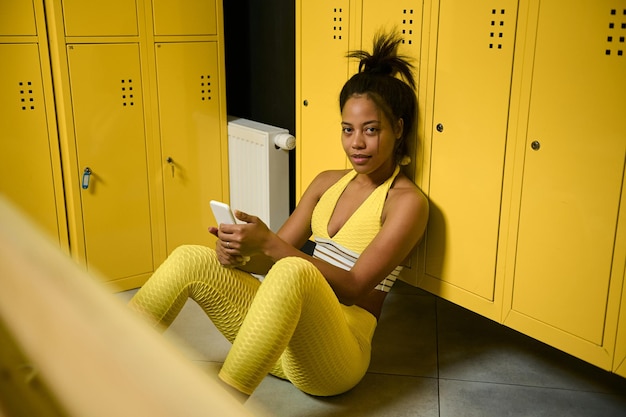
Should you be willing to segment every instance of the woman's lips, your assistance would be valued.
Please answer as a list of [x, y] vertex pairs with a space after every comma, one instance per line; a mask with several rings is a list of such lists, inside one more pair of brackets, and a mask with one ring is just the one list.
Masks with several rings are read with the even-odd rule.
[[356, 154], [351, 156], [352, 161], [356, 164], [360, 165], [365, 163], [369, 160], [370, 156], [366, 155], [358, 154]]

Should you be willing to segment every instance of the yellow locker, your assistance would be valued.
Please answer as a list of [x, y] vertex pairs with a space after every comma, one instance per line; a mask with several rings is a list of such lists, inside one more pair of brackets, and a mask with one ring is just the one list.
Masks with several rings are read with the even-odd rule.
[[53, 155], [58, 156], [58, 144], [55, 137], [49, 135], [41, 65], [39, 57], [39, 46], [35, 43], [23, 44], [0, 44], [0, 62], [6, 63], [0, 67], [0, 89], [3, 93], [0, 97], [0, 124], [3, 129], [0, 150], [3, 160], [0, 166], [0, 191], [12, 200], [57, 241], [61, 240], [59, 225], [63, 221], [63, 207], [57, 207], [57, 193], [63, 193], [63, 189], [55, 189], [54, 167], [59, 162], [53, 159]]
[[35, 15], [32, 1], [22, 0], [2, 0], [0, 3], [0, 36], [33, 36], [37, 35]]
[[74, 128], [79, 176], [71, 180], [74, 187], [82, 187], [80, 192], [85, 252], [88, 267], [98, 269], [109, 281], [148, 273], [153, 270], [150, 202], [148, 190], [148, 178], [139, 49], [138, 44], [71, 44], [67, 47]]
[[216, 0], [179, 0], [175, 2], [168, 0], [152, 0], [153, 11], [154, 31], [154, 35], [217, 35], [217, 11]]
[[517, 14], [517, 0], [499, 1], [497, 5], [454, 0], [440, 0], [438, 9], [433, 7], [437, 21], [436, 50], [434, 56], [434, 94], [432, 108], [432, 131], [427, 134], [430, 138], [430, 165], [428, 191], [431, 204], [431, 210], [426, 240], [425, 276], [421, 284], [427, 289], [463, 305], [481, 305], [483, 314], [499, 319], [499, 311], [495, 307], [496, 267], [508, 115]]
[[325, 0], [313, 2], [301, 0], [297, 3], [299, 8], [299, 44], [297, 48], [297, 84], [299, 88], [296, 93], [298, 103], [297, 138], [299, 142], [297, 146], [297, 196], [301, 195], [316, 175], [324, 170], [347, 168], [347, 160], [341, 146], [341, 121], [339, 109], [339, 93], [349, 74], [349, 65], [345, 54], [353, 48], [350, 40], [351, 32], [351, 9], [349, 0], [329, 1]]
[[211, 199], [222, 199], [222, 153], [221, 124], [224, 116], [220, 113], [220, 100], [218, 62], [218, 48], [216, 42], [194, 42], [190, 43], [159, 43], [155, 45], [158, 80], [158, 95], [163, 177], [165, 200], [166, 241], [168, 254], [180, 244], [208, 244], [215, 241], [207, 230], [214, 222], [209, 205]]
[[625, 237], [615, 233], [625, 213], [623, 205], [620, 209], [626, 151], [626, 59], [623, 55], [624, 45], [626, 6], [617, 7], [616, 1], [574, 2], [565, 7], [560, 2], [543, 0], [539, 9], [534, 54], [527, 66], [531, 71], [530, 102], [525, 140], [523, 174], [512, 297], [512, 322], [538, 335], [551, 329], [546, 335], [567, 350], [596, 349], [592, 357], [585, 358], [606, 368], [610, 366], [610, 357], [626, 251], [618, 245]]
[[81, 36], [138, 36], [137, 11], [137, 5], [135, 0], [118, 0], [96, 1], [72, 0], [62, 0], [65, 35], [70, 37]]

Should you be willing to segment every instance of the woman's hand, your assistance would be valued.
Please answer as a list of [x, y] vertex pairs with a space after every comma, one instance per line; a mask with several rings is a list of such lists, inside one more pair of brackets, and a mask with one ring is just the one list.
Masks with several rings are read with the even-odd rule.
[[252, 256], [260, 254], [264, 252], [264, 246], [273, 234], [260, 218], [237, 210], [234, 211], [235, 217], [245, 224], [221, 225], [218, 236], [221, 241], [227, 242], [226, 247], [229, 253], [245, 256]]
[[246, 257], [241, 256], [234, 253], [234, 251], [229, 251], [228, 248], [229, 245], [228, 242], [221, 240], [219, 236], [219, 229], [213, 226], [209, 228], [209, 232], [218, 238], [215, 249], [217, 254], [218, 260], [222, 266], [232, 268], [243, 267], [246, 263]]
[[269, 229], [258, 217], [249, 215], [239, 211], [235, 211], [235, 215], [238, 220], [245, 222], [245, 224], [221, 224], [219, 228], [211, 227], [208, 231], [218, 237], [216, 244], [216, 251], [218, 259], [223, 266], [230, 267], [239, 267], [245, 265], [251, 256], [262, 254], [264, 245], [273, 233]]

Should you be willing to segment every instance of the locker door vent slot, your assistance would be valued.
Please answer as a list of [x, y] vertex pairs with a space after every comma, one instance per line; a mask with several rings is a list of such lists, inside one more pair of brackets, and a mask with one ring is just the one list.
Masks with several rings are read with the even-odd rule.
[[619, 56], [624, 56], [626, 30], [626, 9], [621, 10], [621, 21], [619, 21], [617, 16], [620, 14], [620, 10], [616, 9], [610, 9], [610, 18], [608, 26], [607, 47], [604, 54], [608, 56], [612, 55]]
[[121, 79], [122, 102], [122, 106], [134, 106], [134, 101], [133, 80], [131, 79]]
[[491, 9], [490, 33], [489, 48], [492, 49], [503, 49], [504, 28], [505, 24], [505, 9]]
[[342, 40], [343, 34], [343, 8], [333, 8], [333, 40]]
[[211, 92], [212, 92], [211, 87], [211, 75], [201, 75], [200, 77], [201, 91], [201, 100], [204, 101], [208, 101], [212, 99]]
[[23, 111], [31, 110], [35, 109], [34, 103], [34, 99], [32, 83], [31, 81], [24, 82], [20, 81], [19, 84], [20, 106]]
[[414, 25], [415, 21], [413, 17], [414, 13], [414, 9], [403, 9], [402, 26], [401, 24], [402, 30], [402, 43], [411, 45], [413, 43]]

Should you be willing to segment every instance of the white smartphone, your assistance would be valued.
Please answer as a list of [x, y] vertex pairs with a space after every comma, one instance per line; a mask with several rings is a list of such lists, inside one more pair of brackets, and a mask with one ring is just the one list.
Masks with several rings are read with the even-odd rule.
[[236, 220], [230, 207], [226, 204], [222, 202], [211, 200], [210, 205], [215, 218], [218, 224], [236, 224]]

